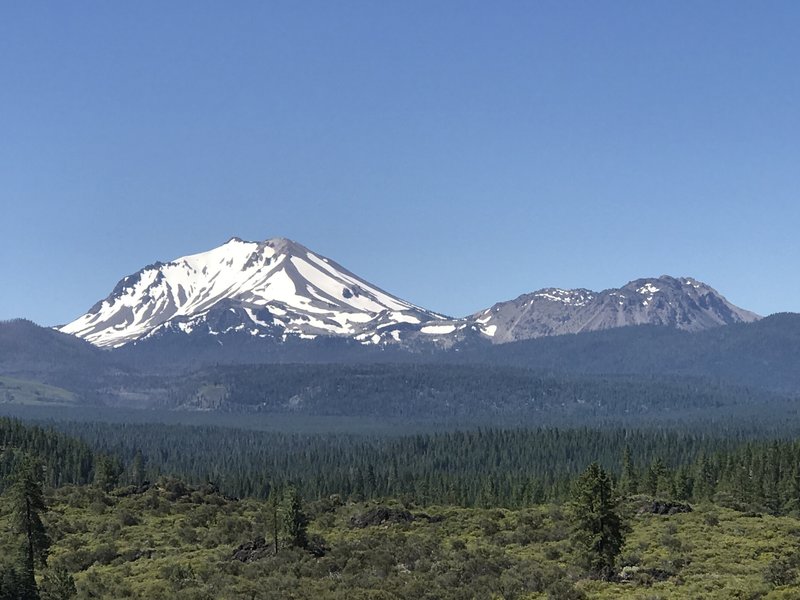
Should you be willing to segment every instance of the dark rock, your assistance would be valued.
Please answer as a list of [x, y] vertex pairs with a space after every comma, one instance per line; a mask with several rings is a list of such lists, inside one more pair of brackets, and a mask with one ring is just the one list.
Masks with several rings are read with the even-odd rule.
[[322, 536], [314, 534], [309, 537], [306, 547], [306, 550], [313, 556], [317, 558], [323, 557], [330, 549]]
[[437, 523], [441, 522], [445, 520], [444, 516], [440, 515], [429, 515], [425, 513], [418, 513], [413, 516], [417, 519], [425, 520], [429, 523]]
[[408, 523], [415, 520], [414, 515], [405, 509], [399, 509], [382, 506], [378, 506], [362, 514], [352, 517], [350, 521], [350, 526], [356, 528], [362, 528], [390, 523]]
[[146, 482], [141, 485], [137, 486], [133, 485], [122, 487], [116, 489], [110, 494], [116, 497], [128, 497], [136, 495], [140, 495], [145, 493], [152, 488], [150, 482]]
[[145, 558], [150, 560], [155, 552], [155, 548], [147, 548], [131, 551], [126, 557], [126, 562], [133, 562], [137, 560]]
[[642, 506], [638, 510], [639, 514], [643, 514], [647, 513], [661, 515], [672, 515], [680, 513], [685, 513], [692, 512], [693, 510], [690, 505], [685, 503], [658, 500], [654, 500]]
[[274, 549], [272, 545], [267, 543], [265, 539], [259, 536], [253, 540], [242, 544], [235, 549], [233, 553], [232, 558], [241, 562], [248, 563], [270, 556], [274, 554]]

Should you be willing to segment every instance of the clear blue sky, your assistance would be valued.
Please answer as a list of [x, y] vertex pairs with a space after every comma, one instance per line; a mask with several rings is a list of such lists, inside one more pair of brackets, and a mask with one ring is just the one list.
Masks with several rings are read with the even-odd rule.
[[800, 309], [800, 2], [470, 2], [466, 1], [338, 2], [38, 2], [0, 2], [0, 318], [27, 317], [45, 325], [67, 322], [107, 295], [119, 279], [146, 264], [216, 247], [234, 235], [255, 240], [278, 236], [292, 237], [397, 295], [457, 317], [544, 286], [609, 288], [641, 276], [690, 275], [712, 284], [735, 303], [762, 313]]

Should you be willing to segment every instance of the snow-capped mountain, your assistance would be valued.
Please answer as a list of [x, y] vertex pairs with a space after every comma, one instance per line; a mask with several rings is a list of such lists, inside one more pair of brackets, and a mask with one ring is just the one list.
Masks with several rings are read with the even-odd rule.
[[163, 263], [157, 262], [121, 280], [108, 297], [59, 330], [85, 339], [99, 347], [116, 348], [141, 340], [172, 336], [238, 336], [276, 341], [340, 338], [366, 345], [391, 345], [413, 350], [425, 347], [452, 348], [467, 339], [489, 341], [496, 344], [560, 334], [577, 333], [639, 324], [661, 325], [693, 332], [725, 324], [755, 321], [761, 317], [733, 305], [710, 286], [690, 278], [659, 277], [632, 281], [621, 288], [595, 292], [585, 289], [566, 290], [549, 287], [497, 305], [465, 318], [452, 319], [397, 298], [362, 279], [331, 260], [283, 237], [254, 243], [233, 238], [218, 248]]
[[658, 278], [637, 279], [620, 288], [596, 292], [585, 289], [567, 290], [548, 288], [520, 296], [513, 300], [499, 303], [468, 318], [469, 325], [496, 344], [548, 336], [600, 330], [633, 325], [660, 325], [687, 331], [697, 331], [727, 324], [757, 321], [759, 316], [732, 304], [710, 286], [691, 278], [678, 278], [663, 276]]
[[167, 263], [156, 262], [121, 280], [107, 298], [94, 305], [88, 312], [59, 329], [87, 340], [100, 347], [118, 347], [139, 340], [169, 333], [203, 333], [215, 335], [237, 332], [248, 335], [285, 341], [289, 335], [309, 340], [319, 336], [345, 336], [366, 343], [378, 343], [384, 340], [397, 340], [403, 328], [446, 318], [393, 296], [358, 277], [334, 262], [288, 239], [277, 238], [255, 243], [233, 238], [225, 244], [209, 251], [180, 258]]

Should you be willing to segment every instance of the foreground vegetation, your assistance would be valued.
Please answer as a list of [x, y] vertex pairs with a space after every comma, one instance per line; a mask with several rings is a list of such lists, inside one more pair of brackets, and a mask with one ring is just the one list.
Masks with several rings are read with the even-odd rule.
[[73, 425], [84, 439], [0, 418], [0, 600], [139, 599], [418, 599], [630, 599], [714, 598], [771, 599], [800, 597], [800, 445], [793, 441], [711, 437], [673, 432], [565, 430], [490, 430], [395, 437], [281, 435], [218, 429], [119, 425]]
[[[623, 507], [630, 528], [612, 582], [590, 577], [581, 569], [572, 540], [569, 508], [545, 504], [518, 510], [406, 505], [391, 502], [345, 503], [335, 498], [306, 505], [310, 520], [308, 532], [317, 556], [307, 549], [291, 548], [283, 537], [277, 556], [271, 549], [270, 507], [265, 501], [229, 499], [210, 487], [190, 488], [176, 480], [166, 480], [155, 486], [106, 492], [95, 486], [67, 486], [47, 494], [50, 507], [45, 519], [52, 541], [48, 570], [73, 573], [78, 598], [202, 599], [355, 598], [638, 598], [796, 598], [796, 551], [800, 535], [800, 521], [794, 518], [738, 512], [709, 505], [698, 506], [693, 512], [661, 516], [641, 509], [652, 505], [644, 497], [633, 497]], [[7, 496], [0, 507], [0, 526], [6, 532], [11, 514]], [[266, 549], [256, 541], [266, 536]], [[369, 512], [379, 505], [390, 510]]]

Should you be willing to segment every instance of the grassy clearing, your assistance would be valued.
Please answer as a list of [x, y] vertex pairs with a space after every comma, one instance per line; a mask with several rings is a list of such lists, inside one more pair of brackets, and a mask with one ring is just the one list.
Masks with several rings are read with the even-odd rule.
[[0, 376], [0, 404], [12, 404], [30, 406], [65, 406], [78, 404], [79, 400], [76, 394], [65, 389], [41, 383], [4, 376]]

